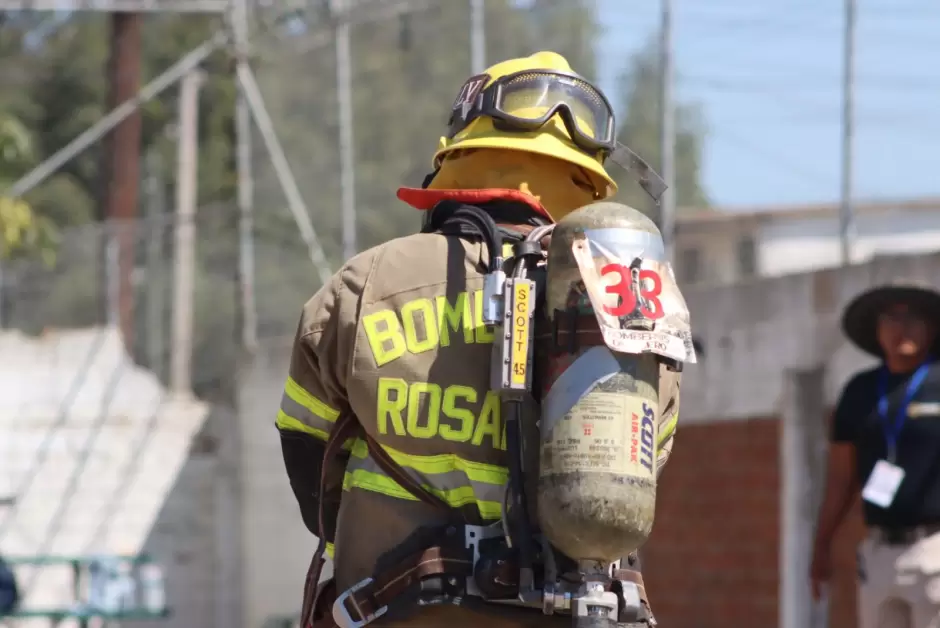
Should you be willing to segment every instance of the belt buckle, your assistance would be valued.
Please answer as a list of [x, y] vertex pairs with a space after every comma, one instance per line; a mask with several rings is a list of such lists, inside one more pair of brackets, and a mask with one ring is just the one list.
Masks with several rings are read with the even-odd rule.
[[911, 530], [900, 528], [882, 528], [880, 534], [882, 544], [891, 545], [904, 545], [909, 543], [913, 535]]
[[[346, 607], [346, 601], [350, 599], [355, 593], [369, 585], [373, 582], [372, 578], [368, 577], [354, 585], [345, 591], [338, 595], [333, 605], [332, 612], [333, 619], [340, 628], [362, 628], [383, 615], [389, 610], [387, 605], [380, 608], [376, 612], [363, 617], [361, 621], [354, 620]], [[352, 603], [356, 604], [354, 598]]]

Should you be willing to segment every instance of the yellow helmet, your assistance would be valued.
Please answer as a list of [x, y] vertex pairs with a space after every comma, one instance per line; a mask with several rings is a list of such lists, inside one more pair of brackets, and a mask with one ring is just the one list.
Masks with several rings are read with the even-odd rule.
[[559, 54], [545, 51], [522, 58], [507, 60], [489, 67], [483, 74], [473, 76], [463, 85], [453, 106], [450, 134], [440, 138], [439, 147], [433, 158], [433, 168], [438, 168], [449, 153], [463, 149], [491, 148], [524, 151], [560, 159], [579, 166], [587, 172], [595, 188], [598, 199], [608, 198], [617, 192], [617, 185], [604, 167], [605, 160], [615, 146], [613, 112], [605, 96], [585, 79], [574, 73], [566, 59]]

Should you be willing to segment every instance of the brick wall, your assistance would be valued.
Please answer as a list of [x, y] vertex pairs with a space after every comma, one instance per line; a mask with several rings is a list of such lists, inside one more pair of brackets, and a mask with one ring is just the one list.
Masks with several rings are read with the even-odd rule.
[[[773, 419], [755, 419], [681, 425], [672, 459], [659, 484], [655, 529], [642, 554], [644, 576], [655, 613], [661, 625], [688, 628], [727, 628], [730, 624], [766, 628], [778, 626], [780, 521], [780, 468], [779, 459], [780, 421]], [[864, 531], [858, 506], [838, 534], [833, 559], [834, 578], [830, 594], [830, 628], [857, 628], [855, 548]]]
[[730, 626], [772, 627], [778, 624], [779, 473], [778, 452], [780, 422], [772, 418], [680, 426], [672, 458], [660, 481], [655, 528], [642, 556], [644, 575], [655, 614], [661, 625], [688, 628], [726, 628]]

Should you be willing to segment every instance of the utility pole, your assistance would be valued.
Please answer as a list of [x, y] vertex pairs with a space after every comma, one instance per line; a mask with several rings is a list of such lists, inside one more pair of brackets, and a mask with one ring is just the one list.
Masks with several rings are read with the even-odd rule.
[[[243, 88], [239, 83], [235, 112], [236, 158], [238, 177], [237, 202], [239, 217], [239, 305], [242, 347], [252, 354], [257, 349], [257, 310], [255, 286], [254, 225], [254, 187], [252, 167], [252, 131], [251, 114]], [[249, 56], [248, 33], [249, 16], [247, 0], [233, 0], [231, 18], [235, 46], [236, 64], [247, 67]]]
[[486, 59], [485, 48], [486, 44], [485, 25], [485, 0], [470, 0], [470, 8], [471, 14], [470, 25], [471, 31], [470, 35], [471, 47], [471, 70], [474, 75], [483, 73], [486, 66]]
[[660, 201], [660, 229], [664, 241], [667, 260], [672, 261], [674, 258], [676, 185], [674, 160], [675, 142], [675, 116], [673, 92], [674, 82], [674, 68], [672, 34], [672, 0], [660, 0], [661, 6], [661, 51], [661, 116], [661, 175], [668, 186]]
[[843, 75], [842, 96], [843, 102], [842, 125], [841, 190], [840, 219], [841, 265], [848, 265], [852, 263], [852, 249], [856, 235], [856, 226], [852, 200], [853, 194], [854, 115], [854, 80], [856, 21], [856, 0], [845, 0]]
[[171, 390], [178, 394], [189, 394], [192, 389], [191, 367], [193, 328], [194, 277], [195, 271], [195, 220], [198, 186], [198, 115], [199, 91], [204, 80], [203, 72], [197, 70], [184, 77], [181, 83], [179, 103], [178, 134], [178, 150], [174, 262], [174, 276], [170, 386]]
[[332, 15], [336, 18], [335, 38], [337, 101], [339, 112], [339, 140], [341, 171], [341, 194], [343, 249], [344, 259], [352, 258], [357, 252], [354, 160], [353, 112], [350, 39], [350, 23], [346, 16], [346, 0], [331, 0]]
[[[137, 210], [140, 170], [141, 114], [136, 110], [116, 127], [105, 142], [104, 162], [102, 170], [103, 218], [108, 226], [107, 242], [104, 248], [105, 310], [108, 320], [113, 315], [111, 310], [116, 306], [118, 324], [128, 351], [132, 352], [134, 345], [134, 290], [132, 274], [135, 263], [135, 222]], [[108, 108], [113, 109], [122, 103], [135, 97], [140, 87], [141, 71], [142, 35], [141, 30], [142, 16], [137, 13], [114, 13], [111, 17], [111, 46], [108, 68], [109, 81]], [[117, 276], [108, 277], [114, 270]], [[116, 295], [109, 294], [116, 288]]]
[[162, 382], [165, 375], [165, 343], [164, 338], [165, 320], [164, 316], [166, 281], [164, 254], [166, 215], [166, 201], [164, 191], [163, 165], [160, 153], [155, 148], [150, 150], [145, 159], [145, 172], [144, 195], [147, 227], [146, 302], [146, 346], [147, 366]]

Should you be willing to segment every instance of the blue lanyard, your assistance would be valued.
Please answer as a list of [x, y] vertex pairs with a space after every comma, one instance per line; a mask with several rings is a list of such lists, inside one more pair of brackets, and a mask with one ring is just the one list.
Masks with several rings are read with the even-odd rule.
[[886, 368], [882, 368], [880, 372], [878, 395], [878, 414], [883, 426], [887, 447], [888, 461], [894, 463], [895, 461], [897, 441], [907, 417], [908, 407], [922, 385], [933, 362], [933, 358], [928, 358], [913, 374], [906, 389], [901, 403], [898, 408], [894, 421], [890, 421], [888, 415], [888, 372]]

